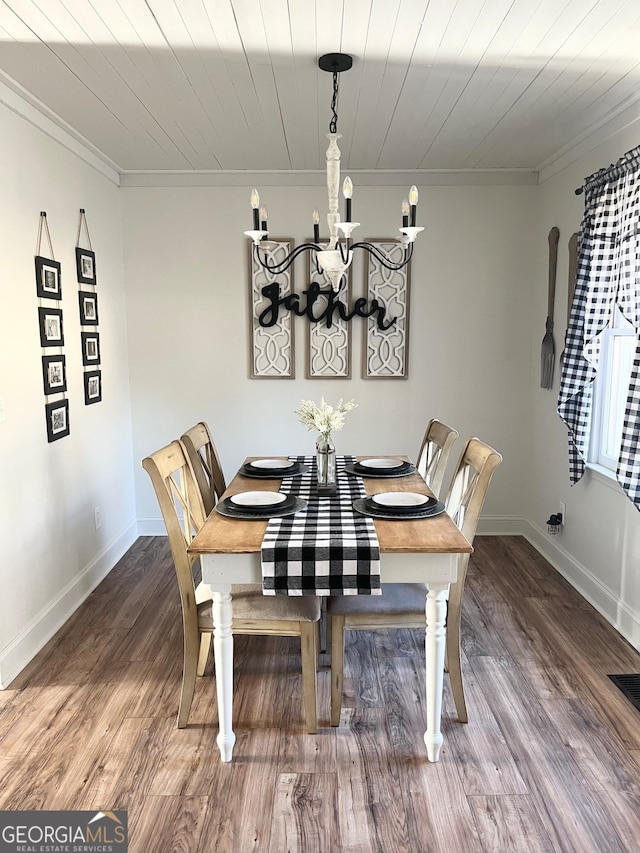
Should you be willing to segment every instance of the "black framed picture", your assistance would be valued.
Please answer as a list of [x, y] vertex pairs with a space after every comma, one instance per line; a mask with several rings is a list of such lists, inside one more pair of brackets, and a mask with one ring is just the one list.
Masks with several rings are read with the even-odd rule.
[[96, 285], [95, 252], [77, 247], [75, 251], [76, 255], [77, 278], [80, 283]]
[[40, 256], [35, 256], [36, 280], [38, 297], [59, 300], [61, 299], [61, 266], [59, 262]]
[[69, 403], [67, 398], [58, 402], [45, 404], [45, 410], [48, 442], [52, 442], [69, 435]]
[[81, 325], [98, 325], [98, 319], [97, 294], [94, 292], [79, 290], [79, 298], [80, 320]]
[[101, 371], [97, 370], [98, 371], [89, 371], [84, 373], [85, 406], [102, 401], [102, 394]]
[[81, 332], [82, 354], [82, 359], [83, 365], [91, 365], [100, 363], [100, 350], [99, 333], [95, 332]]
[[50, 356], [42, 356], [43, 381], [44, 385], [44, 394], [48, 395], [67, 391], [66, 369], [65, 355], [52, 355]]
[[42, 347], [61, 346], [64, 344], [64, 340], [62, 314], [62, 309], [39, 307], [40, 338]]

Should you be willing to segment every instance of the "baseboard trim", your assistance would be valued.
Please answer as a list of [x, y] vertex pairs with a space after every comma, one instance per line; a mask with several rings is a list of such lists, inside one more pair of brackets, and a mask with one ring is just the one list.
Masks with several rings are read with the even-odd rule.
[[138, 533], [137, 523], [133, 521], [122, 530], [91, 563], [64, 588], [54, 600], [35, 617], [29, 625], [0, 652], [0, 689], [5, 689], [66, 622], [76, 610], [106, 576], [136, 540]]
[[555, 541], [558, 537], [550, 537], [542, 528], [525, 520], [522, 534], [539, 553], [633, 646], [640, 652], [640, 615], [632, 611], [612, 590], [607, 587], [591, 572], [564, 549], [560, 543]]
[[138, 534], [140, 536], [166, 536], [167, 534], [165, 525], [161, 517], [157, 518], [151, 518], [139, 519], [137, 524]]

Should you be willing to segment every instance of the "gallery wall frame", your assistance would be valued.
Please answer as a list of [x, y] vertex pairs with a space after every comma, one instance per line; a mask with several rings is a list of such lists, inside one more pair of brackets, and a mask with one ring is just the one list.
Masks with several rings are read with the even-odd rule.
[[80, 325], [98, 325], [98, 314], [97, 293], [83, 290], [79, 290], [78, 294], [79, 300]]
[[64, 344], [63, 313], [61, 308], [52, 308], [44, 306], [38, 308], [40, 331], [40, 337], [41, 347], [45, 348], [50, 347], [62, 347]]
[[77, 279], [79, 283], [96, 285], [95, 253], [93, 251], [84, 249], [77, 246], [75, 251], [76, 257]]
[[82, 360], [83, 365], [96, 365], [100, 363], [100, 336], [98, 332], [81, 332]]
[[69, 417], [69, 401], [66, 399], [45, 404], [45, 412], [48, 442], [50, 443], [69, 435], [70, 430]]
[[55, 300], [61, 300], [62, 296], [61, 283], [61, 264], [54, 260], [36, 254], [35, 259], [37, 297], [44, 298]]
[[42, 363], [44, 394], [47, 396], [59, 393], [67, 392], [66, 359], [64, 354], [58, 355], [46, 355], [42, 356]]
[[93, 404], [102, 401], [102, 378], [100, 369], [93, 371], [87, 371], [83, 374], [84, 382], [85, 405]]

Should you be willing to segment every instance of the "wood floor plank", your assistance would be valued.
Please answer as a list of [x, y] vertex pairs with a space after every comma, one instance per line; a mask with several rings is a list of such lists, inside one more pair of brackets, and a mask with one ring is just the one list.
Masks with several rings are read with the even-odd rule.
[[158, 725], [158, 721], [139, 717], [129, 717], [124, 720], [105, 750], [90, 772], [80, 794], [75, 793], [70, 800], [72, 804], [69, 808], [86, 809], [102, 809], [105, 803], [111, 803], [113, 808], [124, 809], [129, 808], [130, 800], [120, 796], [119, 788], [130, 764], [135, 760], [137, 777], [135, 785], [141, 794], [145, 790], [145, 786], [140, 784], [140, 763], [149, 761], [148, 734], [151, 728]]
[[[506, 742], [497, 719], [485, 696], [485, 688], [463, 656], [465, 696], [470, 717], [467, 724], [460, 723], [457, 719], [452, 697], [445, 706], [447, 716], [443, 726], [447, 747], [456, 763], [463, 787], [468, 796], [481, 795], [515, 795], [528, 793], [519, 768], [519, 762]], [[449, 696], [449, 688], [444, 695]]]
[[548, 853], [556, 849], [547, 834], [539, 816], [526, 796], [472, 796], [470, 800], [484, 851], [517, 851], [517, 853]]
[[[404, 804], [399, 793], [405, 783], [392, 748], [387, 739], [384, 712], [379, 709], [365, 708], [350, 713], [348, 729], [340, 728], [337, 734], [338, 782], [339, 818], [341, 827], [347, 836], [343, 842], [344, 851], [362, 850], [363, 838], [368, 838], [369, 849], [378, 853], [393, 850], [411, 850]], [[354, 821], [364, 824], [362, 828], [353, 826]]]
[[129, 853], [197, 853], [209, 800], [205, 797], [166, 797], [148, 796], [143, 799], [139, 808], [135, 809], [129, 824]]
[[309, 853], [309, 851], [330, 851], [340, 853], [342, 849], [339, 836], [337, 796], [337, 786], [334, 774], [306, 773], [283, 773], [278, 777], [275, 795], [269, 853]]

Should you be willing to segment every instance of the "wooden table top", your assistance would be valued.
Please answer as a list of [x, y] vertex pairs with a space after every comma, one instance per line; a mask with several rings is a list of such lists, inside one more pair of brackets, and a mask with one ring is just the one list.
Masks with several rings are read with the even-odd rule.
[[[391, 520], [373, 519], [382, 553], [471, 553], [473, 549], [446, 512], [431, 518], [412, 520]], [[260, 551], [268, 520], [241, 520], [222, 516], [214, 509], [190, 545], [189, 552], [199, 554], [213, 554], [256, 553]], [[406, 491], [424, 494], [432, 494], [422, 477], [416, 472], [408, 476], [397, 478], [361, 478], [367, 494], [394, 491]], [[240, 492], [252, 490], [276, 491], [280, 489], [281, 479], [260, 479], [243, 477], [238, 472], [223, 495], [223, 499]], [[260, 457], [248, 457], [246, 463]], [[397, 455], [398, 460], [407, 458]]]

